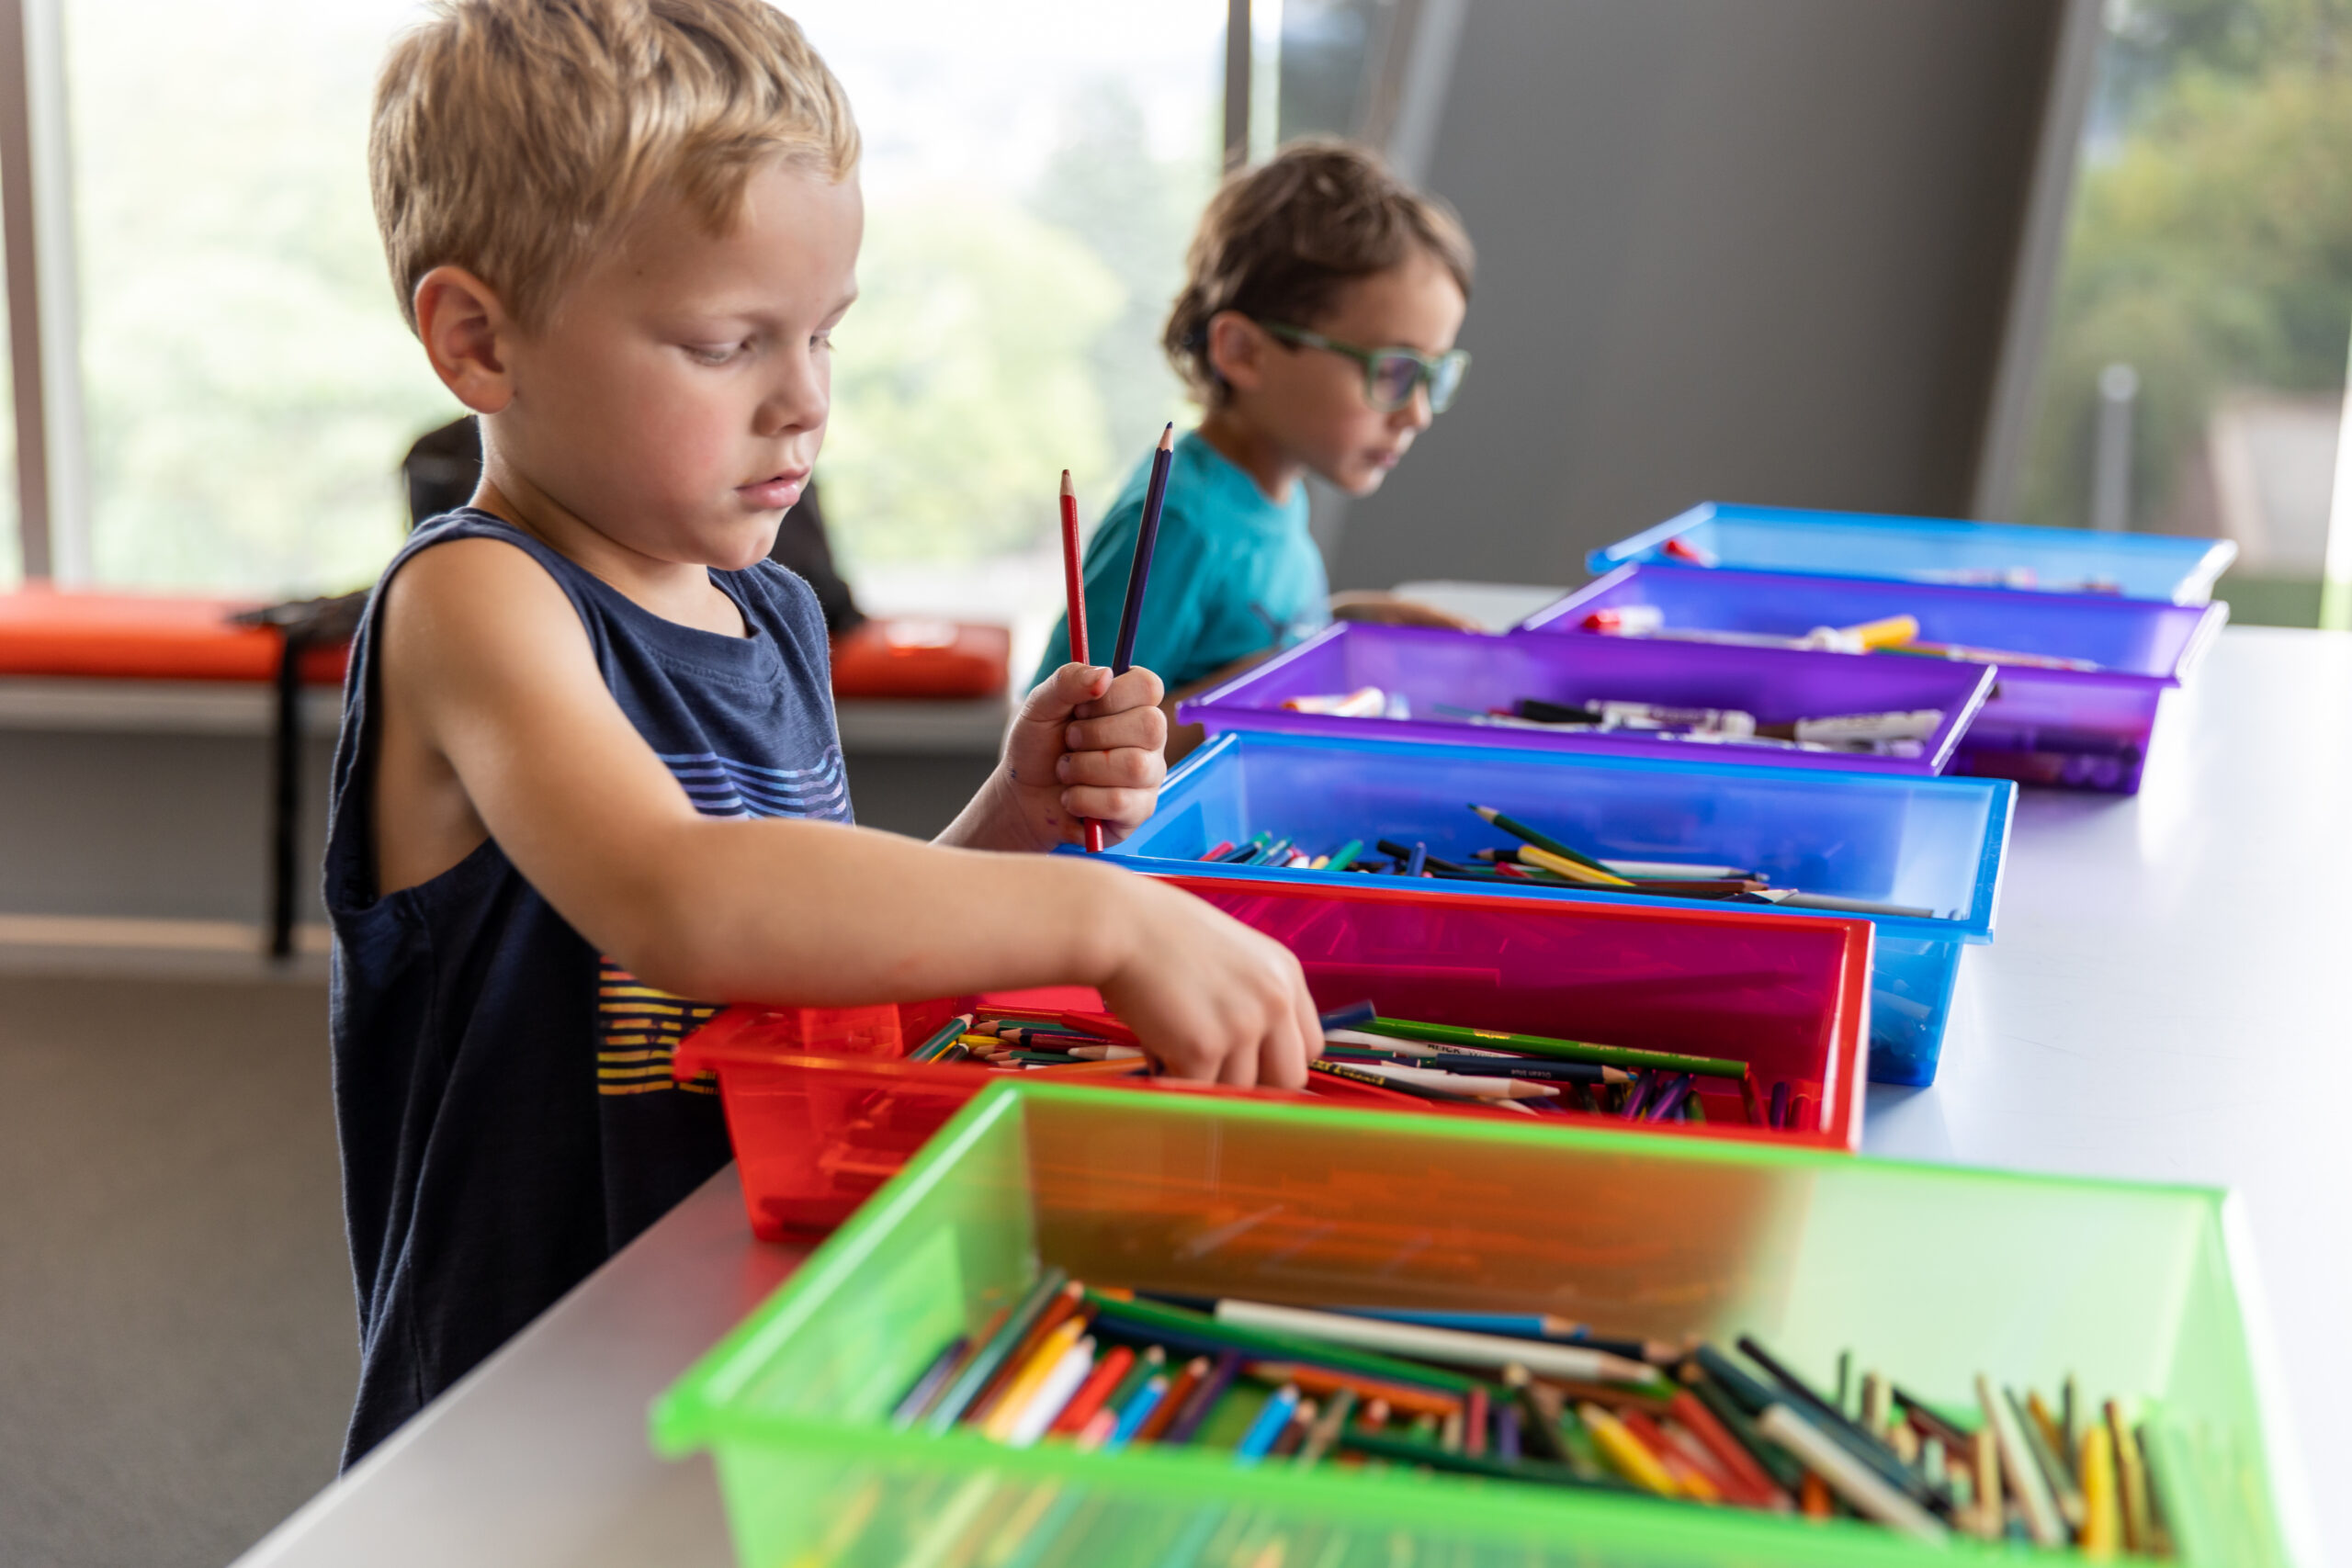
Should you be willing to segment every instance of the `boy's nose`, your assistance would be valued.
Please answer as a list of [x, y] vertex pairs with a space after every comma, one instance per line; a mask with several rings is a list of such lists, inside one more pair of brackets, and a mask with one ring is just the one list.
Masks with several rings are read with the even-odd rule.
[[1390, 422], [1393, 428], [1424, 430], [1433, 423], [1434, 416], [1426, 386], [1417, 384], [1408, 400], [1391, 414]]
[[755, 413], [755, 428], [760, 434], [773, 434], [813, 427], [824, 422], [830, 409], [830, 395], [822, 381], [813, 375], [793, 375], [771, 389]]

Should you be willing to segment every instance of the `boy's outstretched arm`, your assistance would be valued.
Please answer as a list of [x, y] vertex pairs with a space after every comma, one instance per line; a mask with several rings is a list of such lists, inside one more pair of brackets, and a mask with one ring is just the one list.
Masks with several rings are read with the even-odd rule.
[[1010, 728], [999, 766], [974, 799], [935, 841], [974, 848], [1041, 851], [1081, 840], [1083, 819], [1102, 821], [1107, 840], [1115, 843], [1150, 817], [1166, 771], [1163, 750], [1168, 731], [1159, 676], [1138, 666], [1114, 679], [1107, 667], [1065, 663], [1029, 694]]
[[416, 815], [388, 795], [412, 784], [389, 765], [379, 769], [376, 813], [379, 861], [393, 888], [447, 869], [448, 844], [486, 832], [559, 912], [597, 947], [654, 987], [710, 999], [851, 1005], [1052, 983], [1094, 984], [1162, 1063], [1183, 1077], [1297, 1086], [1321, 1038], [1296, 960], [1285, 949], [1175, 889], [1079, 857], [989, 854], [808, 820], [701, 817], [609, 695], [576, 614], [554, 581], [522, 551], [492, 540], [462, 540], [428, 549], [407, 564], [388, 588], [380, 631], [379, 757], [395, 729], [427, 776], [444, 766], [457, 788], [446, 792], [438, 865], [421, 865], [393, 839]]

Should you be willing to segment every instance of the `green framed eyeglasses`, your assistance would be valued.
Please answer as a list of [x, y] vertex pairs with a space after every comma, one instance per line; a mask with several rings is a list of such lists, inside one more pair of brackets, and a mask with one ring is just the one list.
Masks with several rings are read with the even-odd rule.
[[1365, 399], [1374, 411], [1386, 414], [1406, 407], [1418, 389], [1426, 388], [1432, 414], [1445, 412], [1457, 394], [1471, 355], [1460, 348], [1432, 356], [1407, 347], [1367, 348], [1335, 340], [1313, 332], [1275, 322], [1260, 321], [1256, 324], [1277, 339], [1296, 345], [1325, 350], [1356, 361], [1363, 368]]

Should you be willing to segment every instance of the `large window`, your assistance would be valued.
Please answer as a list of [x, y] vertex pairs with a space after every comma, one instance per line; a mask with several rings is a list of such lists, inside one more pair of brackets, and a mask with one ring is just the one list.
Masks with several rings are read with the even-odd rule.
[[2241, 546], [2240, 564], [2224, 589], [2242, 618], [2311, 622], [2317, 611], [2352, 318], [2352, 11], [2317, 0], [2109, 0], [2097, 88], [2084, 139], [2075, 211], [2057, 292], [2041, 404], [2018, 499], [2024, 521], [2233, 536]]
[[76, 218], [92, 569], [100, 582], [274, 592], [364, 585], [399, 540], [405, 515], [395, 468], [411, 439], [457, 413], [397, 315], [370, 213], [364, 149], [373, 77], [390, 37], [422, 9], [412, 0], [67, 0], [64, 11], [73, 204]]
[[[863, 597], [879, 608], [1014, 616], [1039, 636], [1057, 597], [1051, 517], [1058, 471], [1074, 470], [1091, 518], [1182, 401], [1156, 342], [1191, 227], [1218, 173], [1224, 0], [1167, 0], [1147, 7], [1075, 0], [814, 0], [788, 6], [846, 84], [865, 134], [868, 222], [859, 302], [839, 336], [834, 428], [819, 468], [838, 550]], [[395, 468], [413, 437], [456, 414], [395, 311], [369, 210], [364, 148], [372, 81], [389, 39], [423, 12], [417, 0], [64, 0], [95, 576], [107, 583], [266, 592], [327, 590], [365, 582], [396, 545], [405, 518]]]
[[869, 606], [1012, 617], [1025, 634], [1015, 655], [1021, 675], [1060, 599], [1053, 502], [1060, 469], [1070, 468], [1091, 520], [1182, 404], [1180, 387], [1157, 347], [1160, 322], [1180, 280], [1183, 245], [1218, 173], [1224, 0], [1167, 0], [1143, 8], [1083, 0], [810, 0], [791, 8], [847, 87], [865, 139], [866, 239], [860, 267], [861, 299], [838, 333], [833, 426], [818, 469], [836, 548]]

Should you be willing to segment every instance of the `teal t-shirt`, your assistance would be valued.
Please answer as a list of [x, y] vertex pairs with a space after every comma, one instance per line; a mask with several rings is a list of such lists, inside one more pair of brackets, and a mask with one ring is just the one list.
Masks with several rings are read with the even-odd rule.
[[[1295, 483], [1288, 502], [1270, 502], [1250, 477], [1194, 433], [1183, 434], [1174, 445], [1168, 489], [1134, 657], [1136, 664], [1155, 671], [1171, 692], [1253, 653], [1294, 642], [1329, 622], [1329, 587], [1322, 558], [1309, 533], [1304, 483]], [[1092, 663], [1109, 665], [1115, 643], [1150, 469], [1148, 456], [1136, 468], [1088, 544], [1083, 560], [1090, 651]], [[1033, 685], [1069, 660], [1067, 616], [1057, 622]]]

